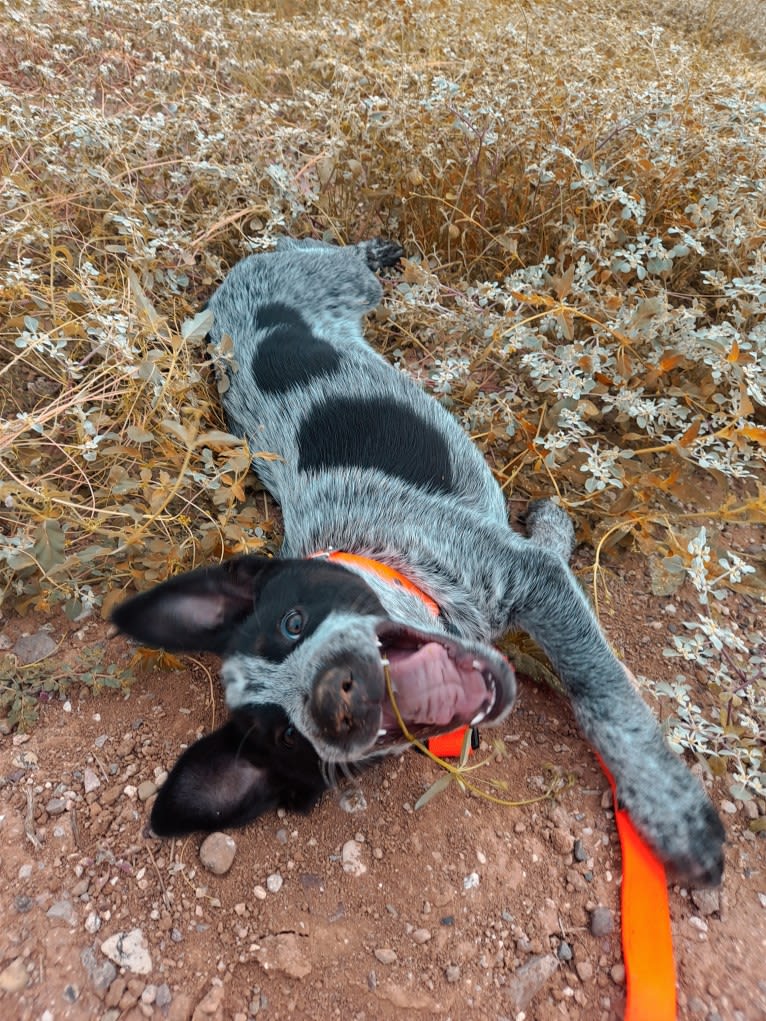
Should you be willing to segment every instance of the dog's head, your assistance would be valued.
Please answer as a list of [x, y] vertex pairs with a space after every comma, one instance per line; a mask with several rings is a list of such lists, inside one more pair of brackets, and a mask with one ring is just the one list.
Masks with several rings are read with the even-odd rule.
[[509, 710], [516, 696], [513, 670], [497, 651], [486, 645], [392, 621], [371, 587], [353, 570], [322, 560], [277, 560], [246, 556], [180, 575], [119, 605], [111, 617], [119, 629], [142, 643], [172, 651], [211, 651], [221, 656], [226, 700], [234, 715], [226, 726], [196, 743], [179, 760], [155, 805], [151, 822], [156, 832], [167, 833], [242, 824], [277, 804], [307, 808], [326, 785], [327, 764], [360, 762], [407, 747], [386, 688], [386, 666], [399, 712], [411, 735], [424, 739], [451, 731], [462, 725], [499, 722]]

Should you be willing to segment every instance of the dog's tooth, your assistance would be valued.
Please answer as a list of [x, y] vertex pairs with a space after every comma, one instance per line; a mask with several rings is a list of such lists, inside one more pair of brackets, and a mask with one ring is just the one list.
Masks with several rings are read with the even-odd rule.
[[385, 728], [381, 728], [378, 732], [376, 736], [376, 738], [381, 738], [385, 736], [386, 736], [387, 732]]
[[481, 710], [470, 722], [469, 726], [473, 727], [476, 726], [483, 721], [486, 715], [486, 710]]
[[481, 668], [481, 662], [476, 659], [475, 658], [472, 662], [472, 668], [478, 670], [482, 669]]
[[381, 662], [383, 666], [388, 666], [390, 665], [390, 661], [386, 658], [385, 657], [381, 657]]

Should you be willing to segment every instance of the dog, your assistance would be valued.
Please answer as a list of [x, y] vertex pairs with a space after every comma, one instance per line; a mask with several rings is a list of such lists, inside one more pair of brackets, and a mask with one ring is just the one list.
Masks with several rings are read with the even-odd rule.
[[120, 630], [145, 645], [181, 652], [209, 651], [220, 656], [229, 721], [185, 750], [158, 795], [150, 820], [155, 834], [170, 835], [242, 825], [277, 805], [307, 811], [337, 774], [408, 748], [387, 692], [386, 669], [405, 725], [420, 740], [468, 726], [498, 724], [507, 717], [517, 693], [513, 668], [491, 644], [512, 628], [525, 630], [544, 651], [562, 681], [582, 730], [612, 773], [620, 804], [675, 878], [697, 886], [721, 881], [724, 829], [701, 784], [666, 745], [655, 720], [611, 650], [568, 564], [575, 538], [569, 516], [551, 500], [536, 501], [526, 510], [526, 537], [509, 527], [504, 497], [477, 448], [449, 412], [365, 343], [361, 320], [383, 297], [377, 270], [397, 264], [403, 253], [399, 245], [379, 238], [344, 247], [286, 238], [271, 252], [253, 255], [236, 264], [208, 303], [212, 314], [211, 340], [229, 382], [222, 398], [231, 431], [246, 438], [251, 448], [277, 456], [256, 460], [259, 477], [282, 507], [285, 539], [278, 559], [246, 554], [177, 576], [118, 605], [111, 618]]

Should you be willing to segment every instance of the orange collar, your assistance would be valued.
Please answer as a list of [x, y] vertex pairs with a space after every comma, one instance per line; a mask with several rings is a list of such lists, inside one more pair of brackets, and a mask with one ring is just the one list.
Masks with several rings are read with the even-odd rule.
[[312, 554], [311, 558], [322, 558], [348, 566], [354, 567], [375, 575], [393, 587], [402, 588], [416, 596], [423, 602], [434, 617], [439, 617], [440, 609], [437, 603], [405, 576], [395, 569], [386, 564], [360, 555], [338, 551], [329, 551]]

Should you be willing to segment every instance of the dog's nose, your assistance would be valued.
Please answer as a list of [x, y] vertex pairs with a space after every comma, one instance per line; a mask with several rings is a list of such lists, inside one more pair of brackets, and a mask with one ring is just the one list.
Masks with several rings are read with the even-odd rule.
[[368, 737], [376, 732], [380, 707], [370, 701], [363, 677], [348, 664], [331, 666], [321, 674], [315, 684], [312, 702], [313, 713], [324, 735], [331, 741], [346, 742]]

